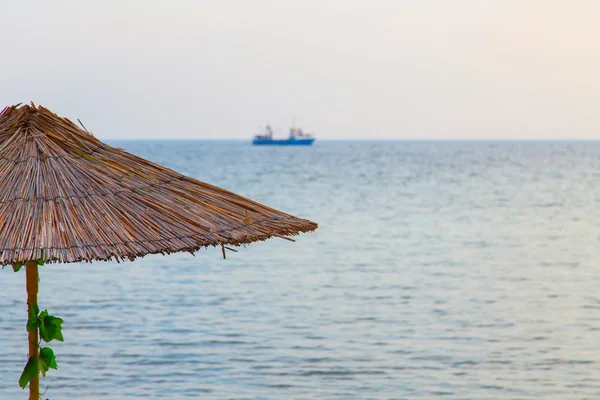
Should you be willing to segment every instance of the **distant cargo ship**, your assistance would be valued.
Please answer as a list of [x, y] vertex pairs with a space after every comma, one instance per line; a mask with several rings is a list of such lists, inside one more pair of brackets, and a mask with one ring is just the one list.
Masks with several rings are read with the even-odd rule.
[[270, 126], [268, 124], [265, 129], [265, 133], [261, 135], [256, 135], [253, 140], [253, 145], [281, 145], [285, 146], [292, 145], [299, 145], [306, 146], [311, 145], [316, 140], [312, 135], [304, 133], [300, 128], [291, 127], [290, 130], [289, 137], [286, 139], [273, 139], [273, 132]]

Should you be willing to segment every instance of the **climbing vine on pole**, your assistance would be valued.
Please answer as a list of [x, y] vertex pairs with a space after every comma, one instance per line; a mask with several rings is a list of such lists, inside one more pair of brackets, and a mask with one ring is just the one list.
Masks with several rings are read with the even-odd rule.
[[[39, 339], [47, 343], [55, 340], [64, 341], [62, 333], [62, 324], [64, 321], [60, 318], [50, 315], [47, 310], [40, 312], [38, 304], [30, 304], [26, 328], [28, 332], [35, 331]], [[24, 389], [31, 381], [41, 373], [44, 378], [49, 369], [58, 369], [53, 349], [47, 346], [43, 347], [38, 345], [38, 356], [30, 356], [19, 379], [19, 386]], [[23, 263], [14, 263], [13, 269], [16, 273], [23, 267]], [[39, 266], [44, 265], [43, 258], [36, 261]]]

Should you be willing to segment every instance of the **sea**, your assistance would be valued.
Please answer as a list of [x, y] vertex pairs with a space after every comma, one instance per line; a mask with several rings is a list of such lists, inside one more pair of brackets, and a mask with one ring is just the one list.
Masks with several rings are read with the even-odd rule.
[[[42, 380], [43, 399], [239, 399], [532, 399], [559, 400], [600, 398], [600, 142], [416, 141], [316, 141], [312, 147], [252, 147], [248, 141], [114, 141], [109, 144], [283, 211], [319, 223], [318, 231], [298, 236], [295, 243], [276, 238], [228, 252], [225, 260], [217, 247], [190, 254], [150, 256], [131, 262], [104, 262], [44, 265], [40, 272], [40, 307], [63, 319], [64, 343], [52, 344], [59, 365]], [[25, 274], [6, 267], [0, 273], [0, 400], [27, 399], [17, 382], [27, 359]]]

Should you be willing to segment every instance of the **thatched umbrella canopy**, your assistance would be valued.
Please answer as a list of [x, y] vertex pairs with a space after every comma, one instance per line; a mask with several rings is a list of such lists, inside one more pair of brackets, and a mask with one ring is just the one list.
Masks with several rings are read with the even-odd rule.
[[[317, 229], [317, 224], [273, 209], [238, 195], [184, 175], [103, 143], [70, 121], [33, 104], [6, 107], [0, 114], [0, 265], [25, 264], [28, 278], [29, 306], [37, 303], [37, 265], [33, 260], [62, 263], [109, 260], [130, 260], [149, 254], [166, 254], [182, 251], [192, 252], [207, 246], [241, 245], [274, 237], [284, 238]], [[30, 331], [30, 356], [38, 354], [37, 332]], [[39, 389], [32, 380], [29, 388], [35, 396]]]

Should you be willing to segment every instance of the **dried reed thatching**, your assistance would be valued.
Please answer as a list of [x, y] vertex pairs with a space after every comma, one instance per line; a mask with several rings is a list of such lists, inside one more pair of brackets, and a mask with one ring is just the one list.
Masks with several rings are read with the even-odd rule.
[[122, 150], [106, 145], [70, 121], [33, 104], [6, 107], [0, 114], [0, 266], [42, 258], [47, 262], [73, 262], [99, 260], [130, 260], [149, 254], [184, 251], [193, 252], [205, 246], [239, 245], [274, 237], [286, 237], [317, 229], [316, 223], [283, 213], [222, 189], [185, 176]]

